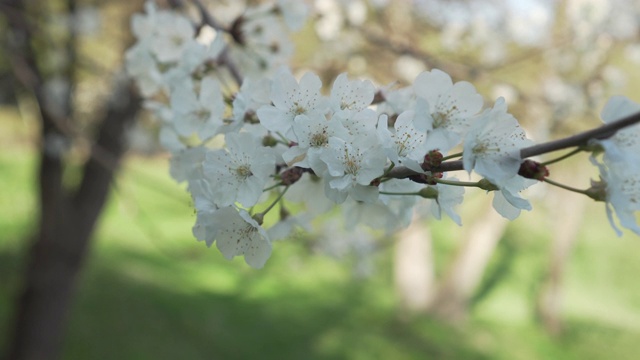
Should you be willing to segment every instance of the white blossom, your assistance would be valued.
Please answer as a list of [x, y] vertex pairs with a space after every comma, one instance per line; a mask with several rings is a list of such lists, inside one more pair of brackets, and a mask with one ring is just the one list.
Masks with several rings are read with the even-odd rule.
[[416, 79], [413, 85], [416, 96], [427, 101], [432, 117], [431, 131], [427, 139], [427, 148], [431, 150], [438, 149], [444, 154], [458, 144], [466, 133], [471, 123], [472, 118], [481, 108], [483, 104], [482, 98], [476, 91], [473, 85], [464, 81], [453, 84], [451, 77], [442, 71], [435, 69], [429, 72], [423, 72]]
[[378, 198], [378, 188], [374, 186], [369, 186], [372, 180], [380, 176], [384, 173], [384, 167], [387, 160], [382, 149], [377, 142], [369, 139], [360, 139], [356, 142], [350, 143], [335, 137], [329, 138], [329, 148], [321, 154], [320, 158], [327, 164], [328, 172], [331, 177], [328, 181], [329, 188], [342, 192], [348, 192], [355, 200], [371, 202]]
[[507, 113], [507, 107], [503, 98], [499, 98], [492, 109], [489, 109], [482, 113], [474, 123], [464, 139], [463, 161], [464, 169], [470, 173], [472, 170], [486, 178], [498, 187], [502, 186], [502, 182], [517, 175], [521, 162], [520, 149], [533, 144], [526, 137], [524, 130], [520, 127], [517, 121], [511, 114]]
[[[431, 207], [432, 214], [436, 219], [440, 220], [443, 212], [449, 216], [454, 222], [460, 226], [462, 225], [461, 218], [456, 212], [454, 208], [463, 203], [465, 190], [463, 186], [455, 186], [443, 184], [437, 184], [434, 186], [437, 191], [437, 198], [432, 202]], [[452, 177], [447, 179], [450, 180], [456, 181], [459, 179]]]
[[259, 141], [247, 133], [230, 133], [225, 136], [227, 150], [208, 151], [203, 165], [204, 173], [208, 181], [216, 185], [213, 190], [215, 203], [220, 207], [233, 205], [236, 201], [247, 207], [255, 205], [262, 193], [263, 189], [275, 167], [275, 157], [264, 147], [260, 146]]
[[199, 93], [195, 92], [194, 85], [191, 81], [183, 81], [171, 91], [171, 107], [174, 115], [173, 126], [181, 136], [188, 136], [196, 133], [200, 139], [204, 140], [209, 138], [217, 133], [223, 124], [224, 103], [220, 87], [217, 81], [210, 77], [206, 77], [201, 81]]
[[190, 43], [195, 42], [195, 32], [194, 27], [188, 19], [182, 16], [171, 12], [163, 11], [157, 13], [155, 18], [156, 24], [151, 42], [151, 50], [160, 63], [177, 62], [181, 57], [183, 52]]
[[[605, 161], [622, 161], [630, 163], [640, 163], [640, 124], [636, 124], [619, 130], [614, 135], [607, 139], [598, 141], [605, 150]], [[601, 117], [605, 123], [610, 123], [636, 113], [640, 112], [640, 104], [634, 102], [623, 96], [612, 96], [609, 100], [601, 112]]]
[[350, 137], [349, 133], [340, 122], [335, 119], [326, 120], [324, 116], [320, 114], [311, 114], [311, 116], [301, 115], [297, 115], [293, 128], [298, 142], [296, 146], [290, 147], [283, 155], [285, 162], [289, 165], [295, 164], [302, 167], [313, 169], [316, 174], [323, 174], [326, 170], [326, 165], [320, 158], [321, 153], [326, 150], [329, 145], [329, 138], [337, 137], [347, 141]]
[[416, 172], [424, 172], [420, 165], [423, 160], [427, 152], [425, 145], [426, 133], [418, 130], [414, 124], [414, 119], [415, 115], [414, 111], [409, 110], [400, 114], [396, 120], [393, 128], [393, 132], [388, 129], [388, 119], [386, 115], [382, 115], [379, 120], [377, 128], [378, 136], [388, 158], [395, 164], [401, 164]]
[[231, 127], [241, 127], [245, 121], [250, 121], [257, 120], [257, 115], [256, 113], [259, 108], [270, 104], [270, 92], [271, 82], [268, 78], [262, 77], [246, 77], [243, 82], [238, 93], [236, 95], [233, 102], [233, 117], [234, 125]]
[[309, 12], [309, 10], [305, 2], [297, 0], [277, 0], [278, 8], [282, 13], [283, 18], [284, 22], [291, 30], [296, 31], [300, 30], [304, 25], [307, 19]]
[[640, 236], [640, 227], [636, 220], [636, 215], [640, 208], [640, 162], [630, 163], [623, 161], [607, 161], [606, 156], [603, 163], [592, 160], [598, 167], [600, 171], [601, 183], [595, 183], [596, 186], [604, 186], [606, 206], [606, 211], [609, 221], [619, 237], [623, 233], [616, 224], [613, 217], [614, 211], [621, 226], [631, 230]]
[[346, 74], [342, 72], [336, 79], [333, 84], [330, 97], [330, 103], [331, 107], [334, 112], [347, 111], [357, 112], [364, 109], [372, 103], [374, 97], [375, 89], [371, 81], [349, 80]]
[[283, 67], [276, 75], [272, 83], [271, 98], [273, 105], [264, 106], [258, 109], [258, 117], [262, 125], [270, 131], [276, 132], [288, 137], [294, 137], [292, 129], [295, 117], [304, 114], [309, 115], [315, 113], [319, 113], [323, 114], [325, 111], [324, 105], [325, 101], [320, 93], [320, 89], [322, 85], [321, 81], [318, 76], [312, 73], [306, 73], [298, 83], [291, 73]]
[[530, 186], [536, 183], [536, 180], [529, 179], [519, 176], [515, 176], [503, 182], [502, 185], [498, 191], [493, 191], [494, 195], [492, 206], [500, 215], [510, 220], [515, 220], [520, 214], [521, 210], [526, 210], [528, 211], [532, 209], [531, 205], [528, 200], [521, 197], [519, 193]]
[[[211, 216], [211, 220], [215, 229], [215, 241], [217, 247], [226, 259], [230, 260], [237, 256], [244, 255], [245, 262], [252, 267], [258, 269], [262, 268], [270, 256], [272, 251], [272, 247], [271, 242], [266, 232], [245, 210], [236, 208], [229, 206], [216, 210]], [[212, 242], [208, 241], [206, 245], [211, 246]]]

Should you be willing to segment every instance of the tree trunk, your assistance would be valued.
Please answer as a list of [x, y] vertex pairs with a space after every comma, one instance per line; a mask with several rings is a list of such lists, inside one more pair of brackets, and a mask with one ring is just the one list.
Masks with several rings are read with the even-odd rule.
[[[77, 278], [83, 263], [96, 222], [105, 204], [113, 176], [124, 151], [125, 127], [132, 122], [139, 108], [139, 99], [126, 88], [114, 88], [115, 93], [126, 94], [112, 104], [103, 120], [91, 157], [84, 166], [84, 173], [80, 186], [72, 196], [61, 185], [62, 164], [59, 157], [42, 146], [39, 179], [41, 210], [38, 233], [30, 250], [23, 290], [17, 302], [13, 337], [9, 349], [9, 359], [56, 359], [60, 354], [65, 325]], [[51, 136], [51, 127], [44, 115], [43, 137]]]
[[394, 271], [396, 293], [403, 309], [412, 312], [422, 312], [427, 309], [433, 296], [435, 282], [431, 235], [428, 225], [424, 221], [415, 216], [410, 226], [398, 234], [395, 248]]
[[460, 322], [466, 319], [469, 301], [481, 280], [487, 265], [509, 221], [497, 214], [493, 209], [488, 209], [469, 229], [467, 238], [458, 253], [439, 288], [436, 296], [430, 308], [430, 312], [439, 317], [451, 322]]
[[[560, 189], [552, 188], [547, 196], [553, 201], [549, 211], [552, 221], [552, 245], [547, 272], [538, 297], [537, 312], [545, 327], [553, 336], [562, 333], [563, 324], [561, 315], [563, 294], [563, 280], [565, 269], [577, 237], [583, 218], [587, 197], [575, 194]], [[569, 183], [571, 179], [580, 178], [575, 171], [570, 174], [565, 173], [557, 181]]]
[[[31, 13], [27, 13], [26, 0], [3, 0], [3, 9], [7, 9], [6, 18], [10, 29], [11, 49], [7, 52], [17, 81], [37, 99], [41, 120], [41, 137], [38, 185], [40, 209], [36, 235], [29, 251], [22, 292], [16, 302], [12, 339], [8, 342], [8, 359], [54, 359], [60, 356], [65, 324], [78, 275], [89, 246], [89, 242], [99, 216], [105, 204], [112, 180], [125, 148], [125, 129], [134, 119], [140, 107], [140, 101], [128, 83], [114, 81], [112, 101], [101, 111], [96, 111], [97, 137], [88, 136], [84, 140], [92, 144], [89, 158], [83, 166], [83, 176], [79, 186], [72, 189], [64, 186], [63, 181], [65, 145], [82, 136], [73, 129], [73, 90], [75, 86], [76, 58], [76, 42], [75, 25], [70, 21], [64, 49], [69, 60], [67, 66], [58, 75], [64, 78], [66, 86], [60, 102], [53, 101], [46, 93], [46, 80], [40, 70], [37, 54], [49, 54], [42, 50], [38, 53], [32, 47], [36, 42], [42, 47], [57, 45], [49, 42], [37, 42], [34, 38], [44, 36], [42, 28], [37, 22], [38, 15], [51, 16], [46, 10], [45, 2], [29, 2]], [[67, 0], [64, 14], [70, 18], [75, 14], [75, 0]]]

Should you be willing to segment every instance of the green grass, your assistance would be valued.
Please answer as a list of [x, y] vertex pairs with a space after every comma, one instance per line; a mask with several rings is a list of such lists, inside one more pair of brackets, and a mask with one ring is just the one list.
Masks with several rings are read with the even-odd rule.
[[[608, 225], [601, 204], [591, 204], [566, 274], [564, 316], [567, 321], [565, 333], [556, 338], [549, 336], [535, 320], [534, 300], [551, 244], [541, 212], [527, 213], [511, 225], [492, 260], [483, 283], [484, 293], [478, 297], [467, 325], [453, 327], [425, 316], [406, 316], [398, 311], [393, 289], [391, 255], [388, 250], [374, 255], [375, 273], [366, 279], [353, 276], [351, 265], [308, 253], [303, 243], [277, 242], [273, 256], [262, 271], [251, 270], [241, 258], [228, 262], [216, 251], [193, 239], [190, 230], [195, 218], [187, 194], [168, 177], [166, 159], [134, 157], [127, 160], [100, 224], [80, 282], [64, 347], [63, 359], [519, 359], [634, 359], [640, 351], [640, 290], [635, 277], [640, 271], [640, 244], [635, 236], [616, 237]], [[13, 301], [17, 293], [27, 245], [37, 215], [34, 179], [36, 160], [29, 144], [7, 141], [0, 151], [0, 185], [3, 189], [0, 214], [0, 348], [6, 346]], [[450, 237], [461, 232], [449, 221], [433, 224], [437, 262], [441, 273], [460, 242]]]

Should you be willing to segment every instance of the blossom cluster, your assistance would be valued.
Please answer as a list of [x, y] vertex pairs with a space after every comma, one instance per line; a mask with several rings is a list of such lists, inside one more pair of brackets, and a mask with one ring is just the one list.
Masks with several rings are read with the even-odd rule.
[[[326, 95], [319, 77], [309, 71], [298, 80], [284, 64], [289, 51], [287, 29], [299, 29], [306, 10], [290, 2], [282, 1], [247, 10], [226, 28], [205, 19], [206, 8], [199, 24], [176, 12], [157, 9], [151, 2], [146, 5], [146, 14], [133, 16], [133, 31], [138, 41], [127, 53], [127, 67], [146, 99], [146, 105], [161, 121], [160, 141], [172, 152], [171, 175], [179, 182], [187, 182], [197, 214], [193, 235], [210, 246], [215, 244], [227, 259], [242, 255], [251, 267], [262, 268], [272, 252], [272, 241], [286, 237], [297, 228], [310, 228], [313, 220], [339, 203], [351, 226], [361, 223], [390, 233], [408, 224], [418, 200], [429, 201], [433, 216], [447, 215], [458, 224], [462, 223], [455, 207], [463, 202], [464, 185], [490, 190], [494, 194], [493, 207], [503, 216], [511, 220], [532, 207], [520, 192], [538, 181], [524, 173], [520, 150], [532, 144], [501, 98], [483, 111], [484, 101], [470, 82], [453, 82], [448, 73], [435, 69], [419, 74], [410, 86], [403, 88], [380, 87], [367, 80], [350, 79], [345, 73], [337, 76]], [[638, 153], [637, 135], [621, 132], [610, 140], [599, 142], [606, 151], [601, 167], [607, 195], [608, 211], [613, 206], [624, 227], [640, 232], [632, 218], [638, 204], [640, 172], [621, 166], [629, 154]], [[462, 159], [462, 168], [480, 182], [465, 182], [438, 170], [443, 160]], [[605, 109], [605, 120], [627, 114], [631, 106], [622, 101]], [[246, 76], [237, 89], [227, 84], [228, 70], [243, 72]], [[266, 221], [265, 216], [277, 207], [279, 214]]]

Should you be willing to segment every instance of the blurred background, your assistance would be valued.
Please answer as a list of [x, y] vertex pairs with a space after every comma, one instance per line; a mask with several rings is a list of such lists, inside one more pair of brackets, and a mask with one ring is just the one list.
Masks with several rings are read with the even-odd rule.
[[[196, 219], [188, 193], [168, 176], [168, 156], [156, 143], [157, 124], [141, 108], [136, 92], [124, 78], [123, 53], [134, 41], [129, 29], [130, 15], [143, 9], [143, 1], [56, 0], [52, 1], [0, 0], [0, 352], [12, 358], [121, 359], [428, 359], [636, 359], [640, 349], [639, 238], [630, 233], [618, 238], [606, 218], [604, 204], [540, 185], [528, 192], [535, 209], [508, 223], [490, 210], [491, 196], [470, 190], [460, 211], [464, 227], [417, 214], [411, 227], [393, 236], [345, 231], [329, 221], [324, 234], [302, 234], [274, 244], [274, 253], [264, 269], [255, 272], [240, 258], [230, 262], [192, 237], [191, 228]], [[408, 86], [419, 72], [436, 68], [474, 84], [490, 106], [500, 95], [537, 143], [600, 125], [598, 113], [610, 95], [620, 94], [640, 102], [640, 2], [633, 0], [498, 1], [382, 0], [316, 0], [304, 30], [294, 35], [295, 51], [292, 67], [297, 71], [314, 70], [328, 87], [339, 73], [373, 80], [378, 86]], [[550, 167], [551, 178], [584, 189], [598, 174], [584, 154]], [[209, 8], [226, 25], [236, 20], [224, 16], [245, 5], [236, 1], [216, 1]], [[181, 1], [171, 1], [160, 6], [178, 6]]]

